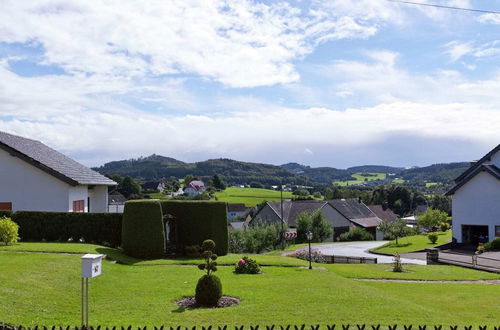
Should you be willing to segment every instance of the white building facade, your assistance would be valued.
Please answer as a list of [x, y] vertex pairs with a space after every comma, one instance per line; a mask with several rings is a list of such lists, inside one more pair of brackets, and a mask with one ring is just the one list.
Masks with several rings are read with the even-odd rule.
[[30, 211], [79, 212], [107, 212], [108, 204], [108, 186], [117, 184], [115, 182], [51, 149], [40, 142], [0, 132], [0, 210], [6, 210], [17, 211], [21, 210]]
[[453, 195], [452, 204], [452, 228], [454, 240], [458, 243], [473, 245], [493, 240], [496, 236], [500, 238], [500, 146], [498, 145], [455, 180], [456, 184], [446, 195]]

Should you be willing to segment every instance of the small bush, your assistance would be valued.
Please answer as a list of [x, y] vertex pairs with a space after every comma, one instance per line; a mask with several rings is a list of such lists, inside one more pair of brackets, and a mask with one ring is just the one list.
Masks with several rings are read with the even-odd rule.
[[[316, 249], [311, 249], [311, 260], [312, 262], [321, 263], [327, 263], [327, 262], [324, 256]], [[297, 251], [295, 255], [298, 258], [304, 260], [309, 261], [309, 250], [307, 249], [302, 249], [298, 251]]]
[[438, 235], [435, 233], [429, 233], [427, 236], [429, 240], [432, 244], [436, 244], [436, 243], [438, 239]]
[[400, 255], [398, 254], [400, 253], [396, 253], [395, 257], [394, 255], [393, 266], [393, 272], [403, 272], [403, 268]]
[[338, 241], [367, 241], [372, 240], [374, 239], [373, 235], [368, 232], [363, 228], [355, 227], [357, 228], [352, 229], [348, 232], [342, 234], [338, 237]]
[[222, 285], [220, 279], [211, 273], [217, 271], [217, 255], [213, 253], [216, 245], [213, 240], [205, 240], [202, 244], [201, 250], [204, 263], [198, 265], [198, 268], [207, 272], [208, 273], [200, 278], [197, 284], [195, 292], [195, 298], [197, 303], [204, 306], [216, 306], [219, 300], [222, 296]]
[[484, 244], [483, 249], [484, 247], [484, 251], [500, 251], [500, 238], [496, 237], [498, 238], [496, 238], [489, 242]]
[[234, 272], [238, 274], [256, 274], [260, 273], [260, 269], [259, 266], [255, 260], [245, 256], [236, 263]]
[[446, 222], [442, 222], [439, 224], [440, 230], [440, 231], [445, 232], [450, 229], [450, 224]]
[[0, 220], [0, 243], [2, 243], [5, 245], [11, 245], [17, 243], [18, 239], [18, 232], [19, 226], [9, 218], [5, 217], [1, 217]]
[[201, 249], [199, 245], [191, 245], [185, 247], [185, 252], [186, 256], [191, 257], [199, 257], [200, 255], [200, 249]]

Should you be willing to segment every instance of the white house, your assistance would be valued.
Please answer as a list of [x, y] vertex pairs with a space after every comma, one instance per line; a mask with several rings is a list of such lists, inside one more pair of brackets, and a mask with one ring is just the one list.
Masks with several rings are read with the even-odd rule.
[[0, 131], [0, 210], [9, 210], [79, 212], [107, 212], [108, 206], [108, 186], [117, 185], [115, 182], [54, 150], [40, 142], [6, 133]]
[[476, 244], [480, 242], [489, 241], [496, 237], [500, 237], [500, 143], [492, 150], [478, 161], [474, 163], [463, 173], [455, 180], [455, 186], [445, 194], [449, 195], [453, 195], [452, 204], [452, 225], [453, 237], [457, 243], [470, 244]]
[[206, 188], [203, 182], [198, 180], [193, 180], [195, 181], [191, 181], [186, 188], [184, 188], [183, 192], [188, 196], [193, 196], [201, 194], [206, 190]]

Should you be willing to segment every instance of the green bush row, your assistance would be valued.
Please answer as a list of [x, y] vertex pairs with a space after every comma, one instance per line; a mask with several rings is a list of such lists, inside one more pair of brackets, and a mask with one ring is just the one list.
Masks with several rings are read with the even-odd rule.
[[76, 241], [82, 238], [85, 242], [115, 247], [120, 246], [121, 240], [121, 232], [122, 214], [116, 213], [88, 213], [54, 212], [18, 211], [11, 214], [12, 220], [19, 225], [19, 235], [22, 241], [60, 241], [65, 242], [71, 238]]
[[338, 241], [369, 241], [374, 239], [373, 235], [367, 231], [363, 228], [359, 227], [356, 227], [347, 232], [342, 234], [338, 237]]

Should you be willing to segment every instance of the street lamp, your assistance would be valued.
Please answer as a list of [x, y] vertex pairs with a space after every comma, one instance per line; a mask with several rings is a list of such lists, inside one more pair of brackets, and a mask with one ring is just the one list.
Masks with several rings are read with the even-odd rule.
[[311, 260], [312, 259], [311, 256], [311, 241], [313, 237], [313, 233], [310, 231], [309, 230], [306, 234], [308, 242], [309, 248], [309, 269], [312, 269]]

